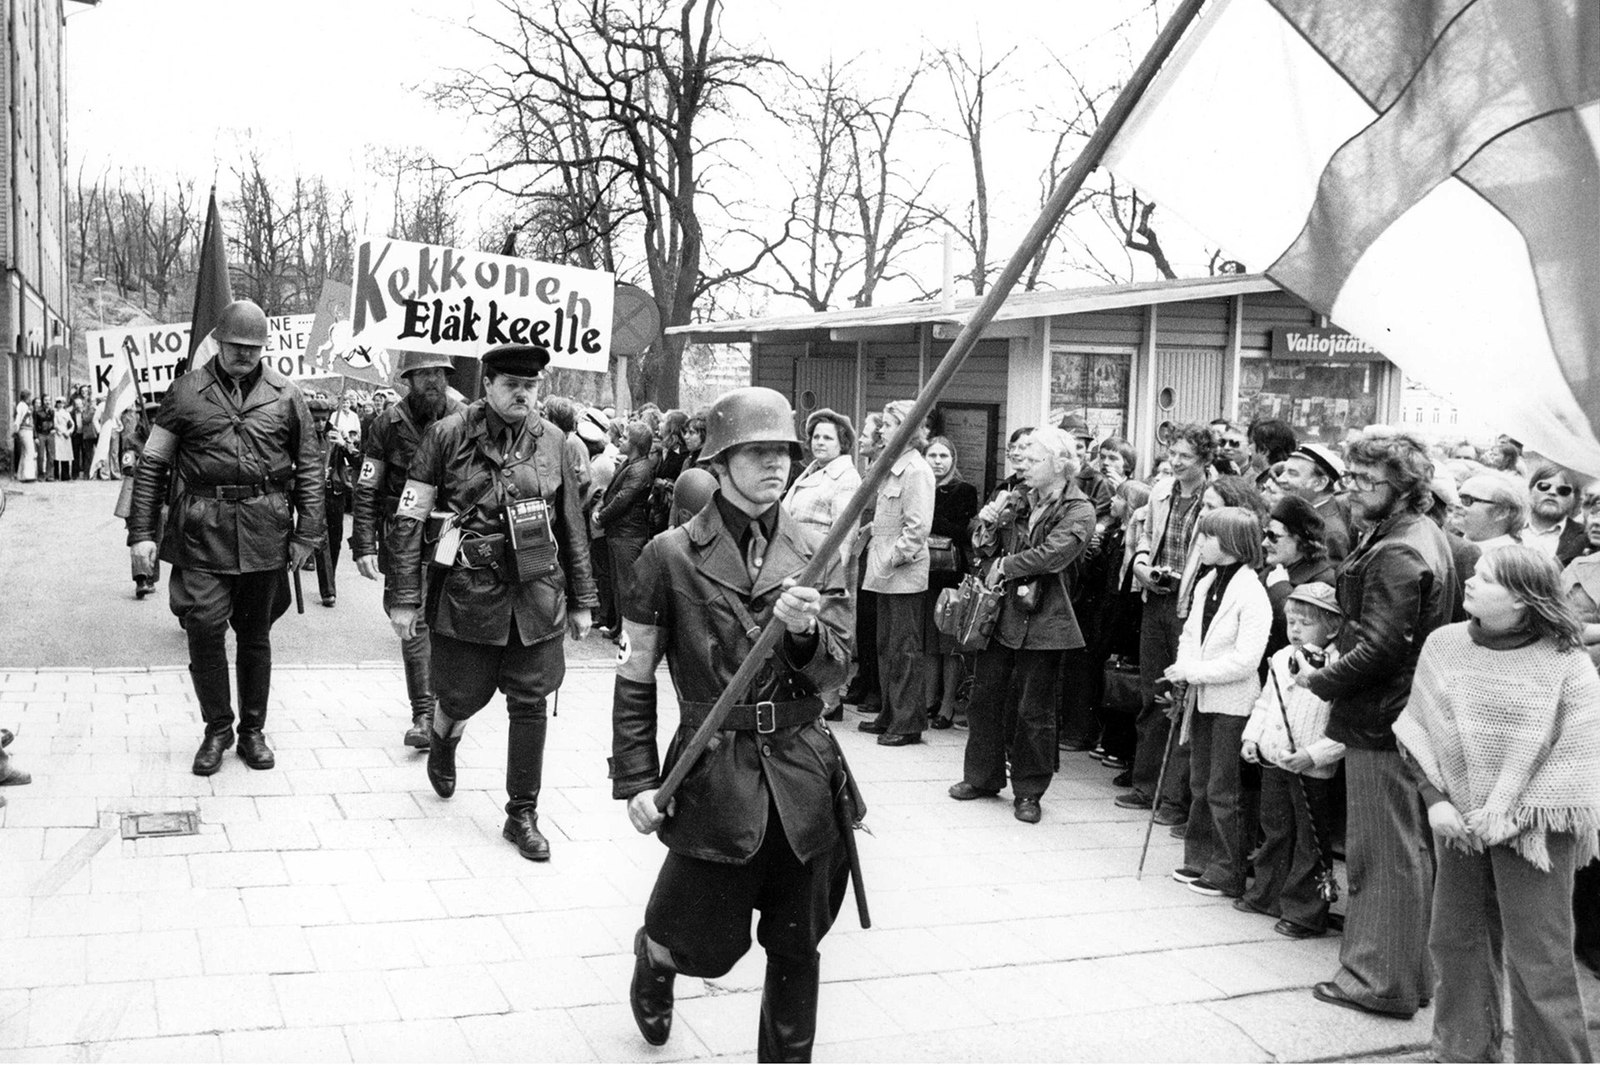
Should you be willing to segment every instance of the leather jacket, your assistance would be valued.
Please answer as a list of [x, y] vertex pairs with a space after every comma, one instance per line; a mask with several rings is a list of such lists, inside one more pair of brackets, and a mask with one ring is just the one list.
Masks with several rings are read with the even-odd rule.
[[622, 464], [606, 487], [594, 512], [594, 519], [608, 538], [646, 540], [650, 537], [649, 498], [654, 479], [654, 464], [649, 456], [638, 456], [629, 459]]
[[[165, 397], [139, 463], [128, 522], [128, 544], [154, 540], [173, 473], [180, 479], [160, 541], [160, 558], [175, 566], [219, 573], [247, 573], [281, 569], [288, 565], [290, 539], [314, 548], [325, 536], [324, 461], [307, 404], [297, 386], [266, 364], [247, 395], [237, 401], [221, 380], [222, 372], [213, 361], [178, 378]], [[216, 498], [220, 492], [256, 491], [246, 498]]]
[[1378, 524], [1339, 567], [1336, 596], [1345, 618], [1336, 644], [1341, 656], [1309, 679], [1310, 690], [1331, 704], [1327, 736], [1355, 749], [1392, 751], [1397, 746], [1391, 727], [1408, 701], [1413, 675], [1423, 644], [1433, 630], [1452, 621], [1460, 590], [1449, 545], [1442, 530], [1426, 516], [1410, 512], [1391, 516]]
[[[1010, 492], [995, 523], [976, 521], [973, 537], [976, 552], [980, 558], [998, 558], [1007, 589], [993, 635], [999, 644], [1012, 649], [1051, 650], [1083, 648], [1086, 643], [1071, 603], [1065, 570], [1083, 554], [1095, 530], [1095, 508], [1074, 481], [1068, 481], [1059, 496], [1043, 505], [1043, 512], [1033, 521], [1031, 493], [1026, 489]], [[1022, 584], [1032, 584], [1037, 599], [1031, 610], [1024, 608], [1015, 591]]]
[[[386, 601], [395, 606], [425, 607], [425, 620], [434, 631], [468, 642], [505, 646], [512, 639], [512, 622], [523, 645], [562, 636], [568, 607], [591, 609], [598, 604], [576, 480], [565, 460], [562, 432], [552, 423], [532, 413], [517, 428], [509, 454], [489, 436], [487, 401], [481, 400], [429, 426], [415, 454], [388, 544], [394, 565], [386, 583]], [[424, 520], [429, 510], [458, 513], [464, 540], [505, 534], [505, 501], [543, 497], [549, 505], [556, 557], [547, 574], [528, 581], [517, 580], [505, 552], [500, 564], [429, 569], [433, 545], [424, 543]]]
[[[352, 530], [349, 542], [353, 557], [378, 555], [380, 572], [388, 574], [393, 564], [385, 542], [414, 456], [427, 426], [418, 426], [406, 400], [402, 399], [374, 417], [368, 431], [363, 435], [362, 462], [355, 486]], [[464, 411], [466, 405], [448, 398], [446, 409], [439, 420]]]
[[[755, 586], [714, 502], [684, 525], [657, 536], [644, 548], [624, 610], [626, 640], [613, 697], [613, 797], [624, 800], [659, 785], [694, 730], [680, 725], [669, 744], [664, 763], [658, 759], [655, 665], [664, 654], [680, 704], [710, 704], [722, 693], [754, 643], [747, 622], [761, 627], [770, 619], [785, 578], [799, 575], [824, 538], [781, 511]], [[821, 715], [820, 691], [843, 683], [849, 661], [853, 614], [841, 562], [835, 556], [816, 585], [825, 597], [815, 637], [785, 635], [740, 702], [812, 700], [816, 708], [805, 721], [767, 733], [725, 729], [683, 781], [674, 810], [658, 832], [672, 852], [711, 861], [740, 864], [752, 859], [769, 829], [768, 812], [774, 807], [793, 852], [804, 862], [832, 849], [840, 838], [834, 803], [839, 790], [847, 786], [842, 757]], [[858, 801], [856, 819], [866, 811]]]

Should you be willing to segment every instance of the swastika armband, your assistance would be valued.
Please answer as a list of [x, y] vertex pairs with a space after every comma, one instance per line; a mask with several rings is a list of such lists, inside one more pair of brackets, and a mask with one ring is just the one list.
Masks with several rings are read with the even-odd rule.
[[369, 457], [364, 459], [359, 476], [359, 485], [366, 487], [377, 485], [385, 473], [386, 462]]
[[436, 495], [435, 486], [409, 478], [398, 501], [397, 518], [411, 518], [421, 521], [425, 521], [433, 508]]
[[653, 683], [656, 667], [664, 650], [659, 627], [637, 623], [624, 619], [618, 658], [617, 676], [624, 679], [644, 683]]
[[177, 437], [173, 432], [161, 426], [153, 426], [144, 446], [142, 454], [156, 461], [169, 463], [173, 460], [177, 445]]

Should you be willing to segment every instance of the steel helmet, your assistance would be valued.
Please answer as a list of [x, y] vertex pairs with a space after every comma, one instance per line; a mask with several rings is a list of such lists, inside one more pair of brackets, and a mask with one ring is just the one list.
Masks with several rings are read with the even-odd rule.
[[787, 399], [777, 391], [762, 387], [744, 387], [727, 392], [712, 403], [706, 414], [706, 433], [700, 461], [710, 461], [734, 446], [753, 443], [783, 443], [789, 445], [792, 458], [800, 458], [801, 446], [795, 430], [794, 413]]
[[711, 500], [718, 487], [717, 479], [706, 469], [691, 466], [684, 469], [674, 483], [671, 510], [671, 526], [676, 527], [686, 523], [702, 510]]
[[455, 372], [455, 365], [449, 356], [434, 353], [408, 350], [401, 352], [397, 377], [404, 379], [412, 372], [428, 369], [442, 369], [449, 373]]
[[258, 305], [246, 298], [230, 302], [222, 311], [212, 333], [219, 344], [224, 342], [260, 348], [266, 346], [269, 334], [267, 317]]

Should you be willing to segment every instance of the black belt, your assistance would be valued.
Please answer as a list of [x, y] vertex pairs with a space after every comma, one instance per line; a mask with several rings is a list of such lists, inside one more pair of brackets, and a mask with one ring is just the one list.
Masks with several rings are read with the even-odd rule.
[[[734, 704], [721, 726], [726, 730], [753, 731], [765, 734], [779, 729], [804, 724], [818, 718], [822, 710], [821, 697], [813, 696], [798, 700], [782, 702], [763, 701], [755, 704]], [[682, 701], [679, 705], [681, 726], [695, 730], [708, 715], [715, 704], [710, 703]]]
[[268, 494], [285, 492], [285, 486], [271, 483], [256, 483], [243, 485], [214, 484], [188, 484], [189, 494], [204, 498], [231, 501], [240, 501]]

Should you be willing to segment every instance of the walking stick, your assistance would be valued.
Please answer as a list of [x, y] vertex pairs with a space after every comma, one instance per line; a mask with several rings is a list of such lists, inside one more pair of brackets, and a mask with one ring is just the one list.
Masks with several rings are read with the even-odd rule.
[[[848, 536], [856, 530], [860, 516], [896, 462], [919, 431], [952, 378], [958, 372], [1032, 260], [1054, 233], [1061, 217], [1099, 163], [1152, 79], [1200, 10], [1204, 0], [1183, 0], [1054, 191], [1013, 255], [966, 322], [880, 455], [846, 504], [795, 584], [813, 588]], [[765, 625], [746, 658], [687, 743], [654, 797], [658, 810], [665, 811], [674, 794], [722, 726], [737, 697], [747, 691], [757, 672], [763, 667], [786, 628], [776, 616]]]
[[[1324, 846], [1324, 830], [1317, 817], [1305, 786], [1304, 778], [1300, 773], [1290, 771], [1293, 779], [1293, 788], [1299, 800], [1302, 811], [1311, 830], [1312, 844], [1318, 868], [1318, 895], [1329, 904], [1339, 899], [1337, 880], [1328, 847]], [[1289, 744], [1290, 752], [1295, 754], [1296, 746], [1287, 713], [1286, 701], [1276, 674], [1269, 662], [1269, 675], [1272, 679]], [[1298, 660], [1291, 657], [1291, 671], [1298, 672]]]
[[1171, 723], [1168, 740], [1165, 746], [1154, 796], [1152, 798], [1149, 818], [1136, 874], [1136, 881], [1141, 880], [1147, 857], [1157, 813], [1159, 809], [1169, 762], [1173, 749], [1181, 738], [1181, 723], [1189, 711], [1186, 691], [1184, 709], [1179, 715], [1179, 720]]

